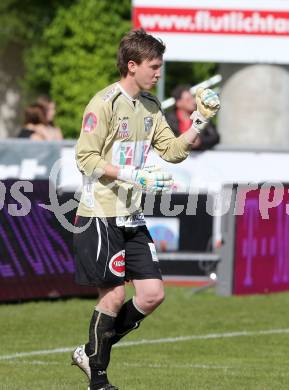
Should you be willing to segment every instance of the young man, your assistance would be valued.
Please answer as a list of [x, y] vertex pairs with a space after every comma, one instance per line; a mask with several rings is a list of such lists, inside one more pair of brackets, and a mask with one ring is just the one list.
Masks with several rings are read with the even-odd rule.
[[[179, 85], [174, 88], [171, 95], [175, 100], [175, 105], [174, 109], [167, 112], [166, 117], [168, 123], [171, 128], [176, 136], [178, 136], [186, 131], [190, 128], [192, 124], [191, 115], [196, 109], [196, 102], [195, 98], [191, 94], [189, 85]], [[216, 145], [220, 141], [220, 137], [218, 132], [216, 128], [212, 123], [208, 123], [204, 130], [199, 134], [199, 136], [192, 145], [192, 150], [206, 150], [211, 148]]]
[[[120, 81], [97, 93], [89, 103], [84, 112], [82, 128], [76, 150], [77, 163], [84, 179], [82, 195], [77, 213], [74, 238], [76, 265], [76, 281], [82, 285], [98, 286], [99, 298], [91, 319], [88, 344], [76, 348], [72, 355], [73, 362], [86, 373], [90, 381], [90, 390], [112, 390], [117, 388], [109, 383], [106, 371], [109, 363], [111, 346], [132, 330], [165, 299], [161, 274], [154, 245], [146, 226], [140, 206], [142, 190], [157, 192], [169, 190], [172, 184], [172, 176], [156, 168], [144, 168], [146, 157], [151, 146], [163, 159], [175, 163], [182, 162], [188, 155], [192, 144], [209, 117], [214, 115], [220, 105], [217, 96], [209, 90], [201, 92], [199, 103], [202, 110], [194, 113], [193, 125], [187, 132], [176, 138], [166, 122], [157, 99], [147, 92], [156, 84], [160, 77], [163, 55], [165, 48], [162, 42], [140, 30], [129, 32], [121, 41], [118, 53], [118, 66], [121, 76]], [[135, 296], [125, 303], [125, 289], [124, 284], [126, 280], [130, 280], [135, 288]]]

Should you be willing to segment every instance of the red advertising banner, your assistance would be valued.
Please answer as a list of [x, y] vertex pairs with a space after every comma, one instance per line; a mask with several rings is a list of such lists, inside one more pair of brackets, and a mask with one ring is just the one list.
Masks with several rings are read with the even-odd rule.
[[135, 7], [133, 11], [133, 23], [135, 28], [143, 28], [147, 31], [152, 32], [203, 34], [255, 35], [274, 36], [289, 36], [289, 11], [277, 11], [222, 9], [209, 9], [195, 8], [195, 9], [140, 7]]
[[289, 0], [204, 0], [200, 1], [194, 0], [132, 0], [132, 16], [134, 28], [141, 28], [161, 39], [166, 44], [165, 61], [201, 61], [231, 63], [254, 63], [289, 64], [288, 40], [289, 36]]

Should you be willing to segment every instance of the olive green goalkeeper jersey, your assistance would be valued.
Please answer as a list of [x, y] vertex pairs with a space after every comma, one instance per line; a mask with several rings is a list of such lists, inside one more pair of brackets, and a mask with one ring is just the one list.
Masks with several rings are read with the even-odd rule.
[[83, 188], [77, 214], [83, 216], [111, 217], [118, 216], [127, 216], [140, 211], [141, 191], [135, 189], [133, 185], [103, 176], [105, 164], [109, 163], [118, 166], [132, 166], [136, 168], [143, 168], [151, 146], [164, 160], [174, 163], [182, 162], [188, 155], [191, 148], [183, 134], [176, 138], [166, 121], [160, 107], [159, 101], [153, 96], [146, 92], [141, 92], [136, 99], [131, 99], [119, 84], [115, 83], [99, 92], [91, 99], [84, 112], [81, 132], [76, 147], [76, 159], [78, 167], [83, 175]]

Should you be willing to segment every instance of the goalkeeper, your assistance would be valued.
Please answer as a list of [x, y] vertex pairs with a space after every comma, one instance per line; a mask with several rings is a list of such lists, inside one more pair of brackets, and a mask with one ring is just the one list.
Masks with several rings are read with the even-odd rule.
[[[155, 167], [144, 168], [149, 149], [153, 148], [164, 160], [174, 163], [182, 162], [188, 155], [194, 142], [208, 121], [219, 110], [219, 101], [217, 96], [212, 90], [199, 90], [197, 94], [197, 110], [192, 115], [193, 125], [187, 132], [176, 138], [167, 123], [156, 98], [147, 91], [155, 86], [160, 77], [165, 47], [161, 41], [141, 30], [135, 30], [125, 35], [120, 43], [117, 62], [121, 77], [119, 82], [111, 85], [99, 92], [91, 99], [84, 112], [82, 127], [76, 150], [77, 165], [83, 176], [83, 187], [75, 224], [74, 242], [77, 284], [98, 287], [99, 299], [92, 315], [87, 343], [76, 348], [72, 355], [73, 362], [87, 374], [90, 382], [90, 390], [113, 390], [118, 388], [108, 383], [107, 370], [110, 358], [111, 346], [132, 330], [137, 328], [142, 320], [161, 304], [164, 299], [164, 291], [160, 269], [154, 244], [146, 226], [144, 217], [140, 207], [142, 190], [158, 193], [169, 191], [173, 183], [171, 175]], [[135, 294], [132, 299], [125, 301], [125, 290], [124, 283], [129, 280], [133, 283]]]

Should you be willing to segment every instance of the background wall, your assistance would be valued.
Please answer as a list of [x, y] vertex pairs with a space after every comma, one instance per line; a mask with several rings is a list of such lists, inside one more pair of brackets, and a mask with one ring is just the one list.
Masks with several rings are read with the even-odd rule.
[[5, 50], [0, 52], [0, 138], [4, 138], [16, 135], [19, 130], [21, 124], [20, 103], [20, 90], [19, 83], [16, 82], [23, 77], [24, 71], [20, 49], [17, 46], [11, 45]]
[[218, 127], [221, 137], [221, 142], [226, 145], [243, 146], [273, 147], [284, 148], [289, 146], [289, 67], [280, 65], [265, 65], [257, 64], [253, 65], [227, 64], [220, 64], [220, 72], [223, 77], [223, 84], [221, 90], [221, 96], [222, 108], [219, 114]]

